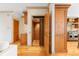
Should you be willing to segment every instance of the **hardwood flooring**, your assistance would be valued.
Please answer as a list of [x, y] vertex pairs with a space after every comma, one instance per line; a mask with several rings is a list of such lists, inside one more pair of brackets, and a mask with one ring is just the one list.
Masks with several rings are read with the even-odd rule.
[[34, 46], [36, 47], [32, 46], [30, 47], [22, 46], [18, 48], [18, 56], [44, 56], [45, 55], [44, 52], [43, 47], [38, 47]]
[[[29, 46], [31, 47], [25, 45], [21, 46], [19, 43], [15, 43], [18, 45], [18, 56], [45, 56], [44, 48], [39, 46], [35, 43], [35, 40], [33, 46]], [[79, 48], [77, 48], [78, 44], [79, 43], [75, 41], [74, 43], [74, 41], [70, 42], [71, 41], [67, 42], [67, 51], [68, 49], [67, 53], [59, 53], [49, 55], [51, 56], [79, 56]], [[36, 40], [36, 42], [37, 42], [37, 41]]]
[[79, 56], [79, 48], [77, 48], [78, 44], [78, 42], [74, 41], [76, 42], [73, 41], [71, 42], [67, 42], [67, 53], [57, 53], [53, 55], [56, 56]]
[[21, 56], [45, 56], [44, 49], [44, 48], [39, 46], [39, 42], [38, 41], [34, 41], [32, 46], [20, 45], [19, 41], [14, 44], [17, 44], [18, 48], [18, 54], [16, 55]]

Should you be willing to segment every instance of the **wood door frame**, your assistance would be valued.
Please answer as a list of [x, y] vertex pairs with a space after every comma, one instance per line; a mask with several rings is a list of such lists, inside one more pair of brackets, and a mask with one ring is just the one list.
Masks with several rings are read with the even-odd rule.
[[50, 38], [49, 40], [50, 36], [49, 37], [50, 29], [50, 23], [49, 22], [50, 18], [49, 20], [50, 13], [46, 13], [45, 15], [44, 26], [44, 47], [45, 53], [47, 56], [50, 55], [49, 49], [50, 45], [49, 47], [50, 43], [49, 45], [50, 41], [49, 43]]
[[[44, 45], [44, 49], [45, 49], [45, 55], [50, 55], [49, 49], [50, 49], [49, 47], [51, 47], [49, 46], [50, 44], [49, 43], [51, 42], [49, 40], [50, 40], [50, 36], [49, 36], [50, 30], [49, 30], [51, 26], [48, 25], [52, 25], [49, 23], [51, 20], [49, 21], [50, 13], [47, 13], [48, 16], [48, 19], [45, 19], [45, 15], [44, 15], [44, 44], [46, 43], [46, 45], [48, 45], [47, 47], [45, 47], [45, 45]], [[46, 39], [47, 41], [45, 41]], [[47, 50], [46, 48], [48, 48]], [[33, 35], [33, 32], [32, 35]], [[48, 44], [47, 43], [48, 42]], [[34, 16], [35, 16], [35, 15]], [[37, 15], [36, 15], [37, 16]], [[47, 27], [48, 26], [48, 27]], [[48, 30], [47, 29], [48, 29]], [[33, 37], [32, 37], [33, 38]]]
[[34, 32], [33, 33], [34, 30], [34, 24], [33, 23], [34, 23], [32, 19], [32, 45], [33, 45], [34, 34], [33, 36]]
[[[47, 11], [48, 12], [48, 18], [50, 16], [50, 4], [49, 3], [47, 7], [44, 8], [44, 7], [43, 8], [38, 8], [38, 7], [28, 7], [28, 9], [47, 9], [48, 11]], [[48, 22], [48, 24], [47, 23], [45, 24], [46, 21], [49, 21], [49, 19], [46, 20], [44, 19], [44, 28], [45, 29], [44, 32], [46, 32], [46, 30], [45, 27], [46, 25], [49, 25], [49, 22]], [[46, 47], [43, 48], [45, 49], [46, 55], [49, 55], [49, 49], [46, 51]], [[44, 15], [32, 15], [32, 16], [44, 16], [45, 17], [45, 14]], [[45, 41], [45, 38], [47, 35], [44, 34], [44, 41]], [[48, 35], [49, 35], [49, 30], [47, 32]], [[48, 38], [48, 41], [49, 41], [49, 38], [50, 38], [49, 36], [47, 37]], [[50, 45], [48, 44], [48, 45]], [[49, 28], [48, 29], [49, 29]], [[33, 34], [32, 34], [33, 35]], [[49, 43], [49, 42], [48, 42]], [[45, 46], [45, 45], [44, 45]], [[49, 46], [48, 46], [49, 47]]]

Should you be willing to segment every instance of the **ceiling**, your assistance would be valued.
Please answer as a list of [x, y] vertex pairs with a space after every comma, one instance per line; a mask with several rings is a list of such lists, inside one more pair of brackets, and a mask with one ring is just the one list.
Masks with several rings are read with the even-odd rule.
[[[9, 13], [14, 12], [18, 14], [22, 13], [23, 11], [27, 9], [27, 7], [47, 7], [48, 5], [48, 3], [0, 3], [0, 13], [4, 13], [2, 12], [6, 13], [11, 12]], [[66, 16], [71, 17], [79, 17], [79, 4], [75, 3], [77, 4], [71, 4], [71, 5], [68, 10], [68, 15]]]
[[38, 7], [36, 6], [40, 7], [38, 6], [45, 7], [49, 5], [46, 3], [0, 3], [0, 11], [13, 11], [17, 12], [25, 10], [27, 7]]

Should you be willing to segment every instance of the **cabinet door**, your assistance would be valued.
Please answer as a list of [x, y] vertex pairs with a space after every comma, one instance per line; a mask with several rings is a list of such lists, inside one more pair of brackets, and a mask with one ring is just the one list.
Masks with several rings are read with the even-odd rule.
[[14, 23], [12, 24], [14, 24], [13, 29], [14, 27], [14, 42], [18, 41], [19, 39], [19, 21], [15, 20], [14, 19]]
[[21, 45], [27, 45], [27, 34], [21, 34]]
[[66, 52], [67, 50], [67, 25], [66, 27], [67, 23], [67, 10], [66, 10], [62, 8], [60, 8], [62, 9], [59, 8], [55, 9], [55, 18], [56, 16], [55, 21], [55, 52]]

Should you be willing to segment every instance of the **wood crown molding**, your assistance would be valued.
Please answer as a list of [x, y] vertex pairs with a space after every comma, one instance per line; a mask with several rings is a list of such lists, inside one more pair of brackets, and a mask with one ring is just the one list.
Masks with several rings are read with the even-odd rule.
[[72, 4], [55, 4], [55, 8], [69, 8], [71, 5]]

